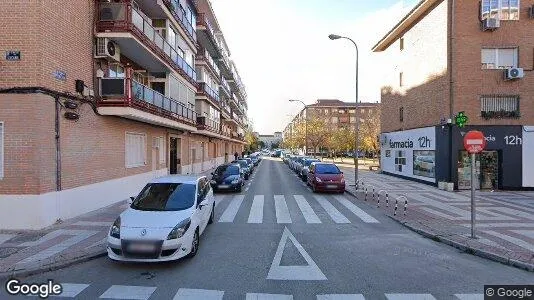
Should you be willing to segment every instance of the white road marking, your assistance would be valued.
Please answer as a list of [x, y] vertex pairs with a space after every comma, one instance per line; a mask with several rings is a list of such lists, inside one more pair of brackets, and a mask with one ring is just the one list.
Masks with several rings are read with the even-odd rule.
[[386, 298], [389, 300], [437, 300], [430, 294], [385, 294]]
[[62, 292], [61, 294], [56, 296], [57, 297], [75, 297], [90, 285], [88, 284], [83, 284], [65, 283], [61, 283], [62, 288]]
[[263, 215], [264, 199], [264, 195], [255, 195], [253, 201], [250, 212], [248, 220], [248, 223], [262, 223], [263, 221]]
[[292, 295], [272, 294], [250, 293], [246, 293], [246, 300], [292, 300], [293, 296]]
[[365, 297], [361, 294], [328, 294], [324, 295], [317, 295], [317, 300], [365, 300]]
[[[305, 250], [303, 247], [290, 232], [287, 227], [285, 227], [274, 258], [268, 273], [267, 279], [276, 280], [327, 280], [326, 276], [322, 272], [317, 265]], [[302, 256], [306, 261], [308, 265], [304, 266], [301, 265], [297, 266], [280, 266], [282, 256], [286, 243], [288, 239], [292, 242]]]
[[353, 213], [359, 218], [366, 223], [378, 223], [380, 222], [365, 212], [353, 203], [344, 197], [340, 196], [335, 196], [335, 197], [339, 202]]
[[233, 222], [234, 219], [243, 201], [244, 197], [244, 195], [235, 195], [231, 202], [220, 218], [218, 222]]
[[143, 300], [148, 299], [156, 289], [156, 287], [135, 286], [113, 285], [98, 298], [124, 299]]
[[484, 294], [455, 294], [455, 298], [456, 297], [461, 300], [484, 300]]
[[197, 289], [190, 289], [180, 288], [172, 300], [200, 300], [204, 299], [211, 300], [219, 300], [223, 299], [224, 291], [211, 290]]
[[85, 221], [79, 221], [71, 225], [84, 226], [95, 226], [108, 227], [112, 227], [110, 226], [114, 223], [112, 221], [110, 222], [103, 222]]
[[310, 205], [302, 195], [294, 195], [295, 201], [296, 199], [297, 204], [301, 211], [307, 223], [321, 223], [320, 219], [318, 217], [315, 213]]
[[0, 234], [0, 244], [1, 244], [7, 241], [17, 235], [13, 234]]
[[350, 221], [344, 216], [327, 200], [322, 196], [315, 196], [315, 197], [318, 202], [325, 210], [330, 216], [335, 223], [350, 223]]
[[288, 207], [287, 206], [284, 195], [274, 195], [275, 207], [276, 213], [277, 223], [281, 224], [282, 223], [292, 223]]
[[223, 200], [224, 198], [224, 195], [215, 195], [215, 204], [216, 208]]

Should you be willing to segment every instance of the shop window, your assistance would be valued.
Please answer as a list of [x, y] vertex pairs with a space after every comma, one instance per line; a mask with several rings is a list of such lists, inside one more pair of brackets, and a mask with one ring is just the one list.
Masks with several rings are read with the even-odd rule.
[[395, 150], [395, 170], [399, 172], [402, 172], [403, 170], [403, 166], [407, 165], [406, 164], [406, 162], [405, 151], [401, 150], [397, 150], [396, 152]]
[[413, 174], [419, 176], [427, 177], [431, 178], [435, 178], [435, 151], [423, 150], [413, 150]]

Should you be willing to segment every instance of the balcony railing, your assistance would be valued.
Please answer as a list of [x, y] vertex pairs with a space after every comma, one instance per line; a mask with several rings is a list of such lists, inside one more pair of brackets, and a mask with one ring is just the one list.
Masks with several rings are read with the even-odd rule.
[[152, 113], [157, 113], [171, 119], [175, 119], [188, 122], [195, 125], [195, 112], [187, 107], [182, 103], [172, 98], [166, 96], [148, 87], [133, 80], [125, 78], [100, 78], [100, 88], [102, 99], [99, 104], [102, 106], [115, 106], [118, 104], [121, 106], [130, 106], [146, 110]]
[[229, 91], [231, 91], [230, 87], [228, 83], [224, 77], [221, 77], [221, 85], [227, 92], [228, 94], [232, 93]]
[[214, 41], [217, 43], [216, 38], [215, 40], [215, 35], [213, 27], [209, 21], [206, 14], [202, 13], [199, 13], [197, 19], [197, 24], [205, 26], [210, 32], [210, 34], [214, 37]]
[[208, 51], [203, 48], [200, 48], [200, 50], [197, 55], [197, 58], [205, 60], [213, 69], [218, 77], [220, 77], [220, 70], [219, 68], [212, 57], [211, 56]]
[[197, 116], [197, 128], [200, 130], [208, 130], [216, 133], [220, 133], [221, 132], [220, 127], [220, 123], [210, 119], [205, 116]]
[[99, 18], [97, 22], [97, 30], [100, 32], [131, 32], [144, 42], [155, 52], [172, 66], [188, 80], [193, 84], [197, 85], [195, 69], [188, 64], [178, 53], [154, 28], [149, 22], [145, 20], [140, 12], [127, 3], [104, 3], [98, 2]]
[[163, 0], [163, 2], [172, 13], [175, 18], [182, 27], [187, 33], [191, 39], [195, 42], [197, 40], [195, 24], [192, 25], [190, 20], [187, 19], [185, 9], [181, 5], [179, 0]]
[[200, 82], [202, 83], [199, 83], [199, 90], [205, 94], [214, 101], [218, 103], [220, 102], [219, 94], [205, 83], [204, 82]]

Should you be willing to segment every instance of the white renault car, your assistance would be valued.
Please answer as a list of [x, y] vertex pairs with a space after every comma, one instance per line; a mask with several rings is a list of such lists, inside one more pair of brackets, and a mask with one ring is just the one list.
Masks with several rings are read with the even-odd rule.
[[108, 236], [108, 245], [107, 250], [109, 258], [120, 261], [129, 261], [150, 262], [175, 260], [184, 257], [192, 257], [196, 255], [199, 245], [199, 237], [204, 231], [207, 225], [213, 222], [215, 205], [213, 193], [207, 177], [203, 176], [196, 177], [186, 176], [165, 176], [149, 182], [143, 189], [138, 196], [129, 200], [130, 207], [117, 218], [111, 227]]

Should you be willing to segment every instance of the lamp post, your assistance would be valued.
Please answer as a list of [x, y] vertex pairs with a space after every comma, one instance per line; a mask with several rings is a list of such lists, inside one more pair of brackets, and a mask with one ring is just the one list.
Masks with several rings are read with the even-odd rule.
[[306, 110], [307, 106], [304, 102], [300, 100], [290, 99], [289, 102], [299, 102], [303, 104], [304, 105], [305, 115], [305, 155], [307, 155], [308, 137], [307, 120], [307, 114]]
[[334, 34], [330, 34], [328, 37], [332, 40], [342, 39], [346, 39], [352, 42], [356, 50], [356, 77], [355, 82], [356, 80], [355, 97], [356, 95], [355, 103], [356, 101], [355, 114], [356, 121], [355, 130], [355, 147], [353, 155], [354, 159], [355, 169], [355, 185], [358, 189], [358, 171], [359, 163], [358, 159], [359, 137], [359, 122], [358, 99], [358, 64], [359, 60], [358, 55], [358, 47], [356, 43], [350, 38]]

